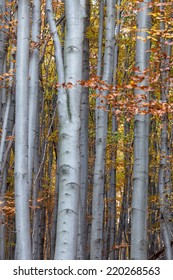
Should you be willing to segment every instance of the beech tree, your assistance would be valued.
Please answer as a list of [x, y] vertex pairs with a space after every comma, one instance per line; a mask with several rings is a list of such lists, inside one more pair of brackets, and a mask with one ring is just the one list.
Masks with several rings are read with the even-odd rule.
[[[1, 28], [0, 33], [0, 75], [4, 74], [3, 73], [4, 66], [5, 50], [5, 33], [3, 28], [5, 24], [5, 0], [1, 0], [0, 3], [0, 12], [1, 16], [0, 21]], [[1, 81], [0, 94], [0, 120], [2, 126], [2, 83]]]
[[[88, 186], [88, 151], [89, 147], [88, 142], [88, 136], [89, 114], [89, 88], [85, 87], [81, 89], [81, 109], [80, 116], [81, 120], [80, 137], [80, 183], [79, 206], [78, 229], [78, 246], [77, 259], [86, 259], [87, 234], [86, 217], [87, 196]], [[84, 31], [83, 54], [83, 59], [82, 80], [86, 82], [89, 78], [89, 41], [86, 35], [87, 28], [89, 27], [90, 21], [89, 22], [90, 14], [90, 5], [89, 1], [82, 1], [86, 11], [84, 22]]]
[[15, 259], [31, 259], [31, 243], [30, 228], [29, 205], [29, 196], [28, 173], [28, 109], [29, 73], [29, 54], [30, 32], [30, 1], [26, 0], [19, 0], [18, 5], [18, 19], [17, 42], [16, 67], [16, 105], [15, 109], [16, 113], [15, 126], [15, 183], [15, 197], [16, 219], [16, 244]]
[[[33, 207], [37, 208], [33, 210], [33, 214], [32, 237], [32, 251], [33, 259], [38, 259], [38, 234], [39, 230], [38, 225], [38, 213], [37, 205], [38, 191], [38, 187], [37, 180], [35, 183], [36, 175], [34, 171], [33, 173], [34, 167], [34, 161], [38, 166], [38, 155], [36, 141], [39, 131], [38, 132], [39, 107], [38, 102], [39, 104], [39, 53], [40, 31], [40, 27], [41, 21], [40, 17], [41, 11], [41, 1], [33, 1], [32, 10], [32, 15], [31, 38], [31, 44], [32, 42], [31, 50], [29, 66], [29, 105], [28, 136], [28, 180], [30, 196], [31, 198], [31, 192], [33, 192]], [[33, 188], [32, 190], [32, 184], [34, 181]]]
[[[0, 145], [0, 202], [3, 206], [4, 204], [4, 198], [6, 189], [5, 188], [3, 180], [3, 172], [2, 168], [3, 162], [3, 158], [5, 147], [5, 141], [7, 129], [7, 120], [9, 112], [10, 106], [10, 94], [8, 100], [8, 104], [6, 107], [5, 113], [3, 114], [4, 110], [3, 105], [3, 84], [1, 80], [0, 85], [0, 128], [2, 128], [2, 135]], [[3, 1], [0, 1], [0, 11], [1, 15], [0, 20], [0, 24], [1, 28], [0, 33], [0, 75], [2, 75], [5, 69], [4, 70], [5, 54], [5, 35], [3, 27], [4, 27], [5, 4], [5, 0], [1, 0]], [[0, 215], [1, 224], [0, 225], [0, 260], [3, 260], [5, 256], [5, 235], [4, 216], [2, 212]]]
[[[160, 201], [161, 223], [161, 233], [163, 241], [164, 241], [166, 258], [170, 261], [173, 257], [171, 245], [171, 227], [172, 227], [170, 222], [171, 218], [171, 214], [170, 207], [171, 205], [169, 199], [171, 192], [172, 188], [172, 184], [169, 158], [170, 154], [169, 142], [168, 131], [168, 113], [164, 113], [162, 117], [161, 122], [161, 136], [160, 134], [161, 142], [161, 154], [159, 174], [159, 187]], [[161, 52], [162, 56], [161, 65], [162, 72], [161, 73], [161, 102], [168, 102], [169, 86], [169, 71], [164, 70], [169, 67], [169, 63], [171, 55], [171, 45], [165, 45], [164, 37], [160, 39], [161, 47]], [[161, 21], [160, 28], [163, 31], [165, 28], [165, 23]], [[164, 5], [160, 9], [162, 15], [164, 12]]]
[[[60, 141], [59, 146], [59, 156], [58, 160], [59, 172], [59, 202], [58, 207], [57, 230], [55, 253], [55, 259], [75, 259], [77, 252], [77, 232], [80, 183], [80, 153], [79, 149], [80, 145], [80, 114], [81, 92], [81, 88], [77, 81], [82, 80], [82, 65], [83, 43], [85, 8], [83, 1], [76, 0], [72, 2], [73, 1], [65, 1], [66, 23], [66, 28], [64, 52], [65, 55], [64, 60], [64, 69], [65, 69], [64, 78], [68, 88], [59, 92], [58, 103], [59, 120], [60, 124], [59, 129], [59, 137]], [[60, 80], [60, 86], [62, 87], [61, 78]]]
[[[106, 147], [107, 125], [107, 116], [106, 107], [100, 110], [99, 106], [102, 106], [105, 97], [109, 93], [106, 91], [104, 91], [100, 94], [104, 96], [102, 98], [98, 97], [99, 101], [97, 102], [96, 115], [96, 154], [94, 174], [93, 198], [92, 205], [92, 222], [91, 233], [90, 256], [91, 259], [101, 259], [102, 253], [102, 244], [103, 222], [103, 215], [104, 203], [103, 198], [104, 188], [105, 166], [105, 153]], [[107, 84], [111, 84], [113, 75], [113, 67], [115, 34], [115, 1], [108, 1], [107, 4], [106, 30], [106, 39], [104, 59], [103, 79]]]
[[149, 162], [148, 155], [148, 148], [149, 126], [149, 115], [144, 112], [148, 109], [143, 108], [143, 100], [148, 101], [149, 97], [149, 93], [143, 89], [147, 88], [148, 84], [148, 77], [149, 56], [150, 42], [147, 37], [150, 26], [149, 1], [144, 1], [139, 4], [139, 9], [137, 17], [137, 29], [136, 52], [136, 62], [135, 66], [137, 79], [139, 79], [138, 88], [140, 89], [135, 89], [135, 93], [136, 99], [139, 105], [139, 113], [135, 115], [134, 126], [134, 161], [133, 182], [132, 205], [132, 214], [131, 237], [131, 259], [147, 259], [147, 208], [148, 186], [148, 166]]

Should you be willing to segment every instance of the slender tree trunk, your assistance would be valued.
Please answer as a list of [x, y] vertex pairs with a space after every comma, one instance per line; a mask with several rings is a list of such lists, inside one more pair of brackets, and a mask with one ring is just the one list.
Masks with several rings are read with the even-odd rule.
[[16, 218], [16, 236], [17, 240], [16, 247], [16, 259], [31, 259], [31, 248], [30, 229], [29, 206], [29, 198], [28, 175], [28, 95], [29, 61], [29, 52], [30, 30], [30, 0], [18, 0], [18, 19], [17, 42], [16, 72], [16, 125], [15, 129], [16, 133], [15, 142], [15, 196]]
[[[40, 18], [41, 2], [38, 0], [34, 0], [32, 7], [32, 19], [31, 38], [32, 42], [31, 49], [31, 55], [29, 69], [29, 116], [28, 139], [28, 179], [30, 195], [31, 195], [32, 185], [33, 179], [34, 157], [35, 157], [38, 167], [38, 160], [35, 153], [39, 150], [35, 147], [36, 143], [36, 136], [38, 139], [38, 128], [39, 128], [38, 124], [39, 112], [38, 108], [39, 94], [39, 52], [40, 30], [40, 24], [41, 20]], [[38, 186], [38, 182], [35, 182], [33, 189], [33, 212], [32, 210], [33, 215], [32, 236], [32, 255], [33, 259], [37, 259], [38, 255], [37, 256], [38, 250], [38, 222], [37, 220], [38, 216], [37, 214], [38, 210], [36, 206]]]
[[[132, 187], [131, 186], [132, 170], [131, 165], [132, 167], [132, 154], [131, 149], [130, 130], [130, 122], [129, 122], [125, 120], [124, 129], [124, 134], [128, 142], [125, 145], [125, 154], [124, 158], [125, 164], [125, 187], [126, 196], [125, 201], [125, 207], [124, 205], [125, 211], [124, 216], [125, 222], [124, 220], [125, 226], [125, 230], [124, 234], [125, 238], [125, 243], [128, 244], [130, 243], [130, 237], [129, 239], [130, 231], [129, 227], [130, 221], [129, 212], [128, 210], [130, 206], [131, 208], [131, 191]], [[127, 247], [125, 248], [126, 252], [126, 256], [129, 260], [130, 256], [129, 251], [129, 247]]]
[[[103, 106], [102, 101], [105, 102], [104, 98], [100, 98], [102, 99], [97, 102], [96, 115], [96, 155], [94, 173], [93, 201], [92, 202], [92, 225], [91, 232], [90, 255], [91, 259], [102, 259], [102, 242], [103, 226], [104, 194], [104, 188], [105, 166], [105, 153], [106, 149], [107, 127], [107, 117], [106, 104], [103, 109], [98, 108], [98, 105]], [[111, 84], [113, 77], [113, 60], [114, 54], [115, 32], [115, 0], [110, 0], [107, 4], [106, 30], [106, 40], [104, 60], [103, 80], [108, 84]], [[102, 92], [103, 96], [107, 96], [108, 91]]]
[[[39, 112], [40, 112], [39, 108], [40, 106], [37, 106], [37, 110], [36, 110], [38, 115], [36, 117], [36, 125], [35, 129], [36, 133], [34, 141], [34, 157], [33, 162], [34, 160], [33, 171], [33, 179], [34, 181], [32, 193], [32, 208], [33, 206], [32, 217], [33, 221], [32, 228], [32, 258], [35, 259], [40, 259], [39, 248], [39, 242], [40, 218], [40, 212], [41, 210], [39, 206], [38, 199], [38, 194], [40, 190], [40, 180], [36, 178], [39, 171], [40, 164], [39, 159], [40, 159], [39, 154], [39, 145], [40, 141], [39, 126]], [[37, 104], [38, 105], [38, 101]]]
[[[86, 259], [86, 244], [87, 240], [86, 231], [87, 230], [86, 223], [86, 204], [87, 200], [88, 180], [88, 139], [89, 105], [89, 89], [86, 87], [82, 88], [81, 101], [81, 119], [80, 142], [80, 182], [81, 180], [80, 187], [80, 192], [79, 213], [79, 217], [78, 221], [79, 225], [78, 244], [78, 250], [77, 259]], [[85, 36], [84, 40], [83, 59], [83, 71], [82, 80], [86, 82], [89, 78], [89, 40]], [[85, 6], [86, 11], [85, 28], [85, 32], [90, 22], [90, 5], [89, 1], [86, 1]]]
[[40, 16], [41, 4], [40, 0], [34, 0], [33, 2], [32, 15], [32, 19], [31, 40], [32, 40], [31, 51], [30, 65], [29, 72], [30, 79], [29, 80], [29, 118], [28, 139], [28, 174], [29, 188], [31, 191], [32, 183], [32, 177], [34, 158], [34, 149], [36, 134], [37, 133], [36, 128], [38, 113], [38, 101], [39, 97], [38, 95], [39, 89], [38, 91], [39, 75], [39, 57], [40, 25], [40, 20], [41, 22]]
[[[170, 154], [169, 150], [168, 127], [169, 120], [168, 118], [168, 114], [169, 113], [165, 112], [161, 119], [162, 124], [161, 127], [161, 152], [160, 150], [161, 156], [160, 162], [159, 177], [159, 183], [160, 205], [160, 213], [161, 219], [160, 223], [161, 231], [161, 235], [164, 243], [166, 259], [171, 261], [173, 258], [173, 252], [171, 246], [172, 235], [171, 230], [172, 232], [171, 223], [172, 225], [171, 216], [171, 194], [172, 188], [171, 171], [169, 159]], [[169, 71], [166, 70], [170, 65], [171, 49], [171, 45], [167, 46], [165, 44], [165, 39], [161, 37], [160, 41], [161, 45], [161, 76], [161, 102], [166, 103], [168, 102], [169, 86], [170, 82], [169, 81]], [[163, 32], [165, 29], [165, 23], [161, 21], [160, 27]], [[164, 15], [164, 8], [163, 5], [160, 9], [162, 14]], [[162, 3], [166, 2], [163, 0]], [[166, 58], [164, 57], [166, 53]]]
[[[109, 256], [111, 260], [114, 259], [115, 259], [115, 249], [114, 251], [116, 232], [116, 160], [117, 154], [115, 149], [112, 153], [111, 157], [112, 165], [110, 175], [110, 184], [108, 193], [109, 205], [109, 218], [110, 234], [109, 250], [110, 252]], [[112, 134], [113, 134], [117, 133], [118, 127], [117, 119], [115, 115], [113, 116], [112, 117]], [[116, 146], [112, 146], [116, 149], [117, 145], [117, 143], [115, 143]]]
[[[149, 93], [141, 89], [135, 89], [135, 95], [139, 105], [139, 112], [135, 117], [134, 130], [134, 163], [133, 182], [132, 205], [132, 214], [131, 237], [131, 259], [147, 259], [147, 207], [148, 185], [148, 142], [149, 120], [149, 116], [144, 114], [140, 112], [140, 110], [145, 110], [142, 107], [143, 98], [145, 98], [145, 103], [149, 97]], [[140, 76], [145, 75], [142, 82], [137, 85], [140, 87], [148, 87], [147, 78], [147, 74], [143, 71], [147, 71], [149, 60], [149, 55], [147, 52], [150, 47], [149, 41], [147, 38], [148, 34], [148, 30], [150, 26], [150, 18], [148, 5], [149, 1], [147, 0], [142, 2], [138, 5], [137, 24], [138, 31], [137, 31], [136, 54], [136, 67], [138, 70], [136, 73], [140, 81]]]
[[[7, 184], [6, 179], [7, 181], [7, 166], [6, 162], [4, 165], [4, 159], [3, 159], [6, 147], [7, 147], [6, 141], [6, 137], [8, 133], [9, 127], [9, 116], [11, 104], [11, 92], [13, 80], [14, 79], [10, 78], [10, 83], [8, 92], [8, 96], [6, 102], [5, 110], [3, 118], [2, 134], [1, 138], [0, 147], [0, 204], [2, 208], [5, 206], [5, 197]], [[0, 214], [0, 258], [1, 260], [5, 259], [5, 213], [2, 211]], [[10, 65], [10, 69], [14, 70], [13, 69], [13, 67], [14, 63], [11, 61]]]
[[[1, 28], [0, 29], [0, 75], [4, 74], [3, 73], [4, 62], [5, 54], [5, 35], [4, 28], [3, 28], [5, 24], [5, 16], [4, 18], [5, 12], [5, 0], [0, 0], [0, 15], [1, 13], [0, 20], [0, 24]], [[2, 83], [2, 79], [0, 82], [0, 127], [1, 129], [2, 121], [2, 90], [3, 92]]]
[[[104, 1], [102, 0], [100, 1], [99, 10], [99, 25], [98, 44], [98, 52], [97, 71], [97, 76], [100, 77], [101, 77], [102, 71], [102, 54], [103, 40], [103, 36], [104, 12]], [[87, 250], [88, 248], [87, 255], [88, 253], [87, 258], [88, 260], [90, 257], [90, 252], [91, 234], [91, 225], [92, 221], [90, 218], [88, 219], [87, 230]], [[91, 203], [92, 205], [91, 197], [88, 202], [88, 212], [87, 210], [88, 217], [90, 217], [91, 217], [92, 207]], [[90, 183], [90, 185], [93, 185], [93, 175]], [[98, 99], [96, 99], [96, 107], [98, 107]], [[92, 149], [95, 154], [95, 149], [94, 144]], [[99, 95], [99, 91], [97, 88], [96, 91], [97, 95]], [[92, 191], [89, 192], [92, 193]], [[93, 170], [93, 165], [92, 168]], [[96, 118], [96, 115], [95, 116]], [[96, 127], [97, 129], [97, 126]]]
[[[149, 157], [150, 166], [149, 185], [149, 198], [157, 198], [159, 197], [158, 188], [157, 175], [156, 177], [158, 167], [157, 166], [157, 157], [159, 153], [158, 146], [158, 141], [157, 137], [158, 129], [156, 121], [156, 119], [154, 119], [150, 121], [150, 137], [149, 141], [150, 151], [151, 151]], [[157, 230], [151, 230], [155, 227], [156, 223], [157, 218], [158, 220], [159, 214], [159, 203], [153, 203], [153, 199], [149, 204], [150, 213], [148, 219], [148, 227], [149, 231], [148, 238], [150, 241], [148, 248], [148, 259], [156, 252], [160, 250], [159, 245], [160, 241], [158, 237], [158, 233], [159, 229]], [[152, 95], [151, 93], [151, 97], [152, 99]]]
[[[3, 157], [5, 146], [5, 142], [7, 131], [8, 118], [10, 107], [11, 96], [9, 92], [7, 103], [6, 100], [6, 94], [5, 79], [4, 77], [4, 81], [0, 80], [0, 130], [2, 127], [2, 134], [0, 144], [0, 204], [2, 208], [5, 206], [5, 201], [6, 183], [4, 180], [6, 177], [6, 169], [5, 172], [2, 169]], [[4, 71], [6, 67], [5, 44], [5, 33], [3, 27], [5, 23], [5, 0], [1, 0], [0, 3], [0, 56], [0, 75], [1, 75], [6, 71]], [[0, 214], [0, 260], [6, 259], [5, 258], [5, 215], [2, 210]], [[5, 98], [5, 103], [4, 100], [4, 96]], [[5, 105], [7, 106], [2, 106]]]
[[170, 220], [170, 198], [170, 182], [168, 177], [167, 174], [168, 162], [167, 164], [168, 152], [168, 118], [166, 113], [162, 118], [161, 140], [161, 158], [160, 162], [159, 179], [159, 187], [160, 201], [160, 205], [161, 233], [165, 247], [165, 251], [166, 257], [167, 260], [171, 260], [173, 258], [172, 254], [171, 241], [172, 237], [171, 233]]
[[[110, 227], [110, 236], [109, 249], [110, 253], [109, 258], [111, 259], [115, 259], [115, 252], [114, 248], [115, 244], [117, 230], [116, 227], [117, 218], [116, 207], [116, 182], [117, 184], [116, 178], [117, 174], [116, 173], [116, 169], [117, 149], [117, 140], [115, 140], [115, 145], [113, 145], [113, 151], [111, 152], [111, 156], [112, 166], [110, 174], [110, 188], [108, 194], [109, 202], [110, 200], [109, 207], [109, 212], [110, 212], [109, 216], [110, 222], [109, 221]], [[117, 80], [117, 70], [118, 62], [119, 48], [118, 44], [115, 43], [114, 58], [114, 69], [113, 82], [113, 86], [116, 90]], [[112, 109], [112, 136], [114, 137], [118, 132], [118, 122], [117, 118], [115, 114], [116, 113], [116, 109], [114, 106]], [[115, 42], [117, 41], [120, 31], [120, 18], [121, 16], [119, 6], [120, 8], [121, 0], [118, 0], [117, 3], [118, 7], [116, 15], [116, 33]]]

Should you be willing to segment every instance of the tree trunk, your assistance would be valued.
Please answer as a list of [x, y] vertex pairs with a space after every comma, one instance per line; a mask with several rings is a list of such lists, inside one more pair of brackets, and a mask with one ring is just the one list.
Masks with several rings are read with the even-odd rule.
[[[88, 184], [88, 134], [89, 112], [89, 88], [83, 86], [81, 96], [81, 118], [80, 141], [80, 182], [81, 180], [80, 187], [79, 217], [78, 221], [79, 225], [78, 244], [78, 248], [77, 259], [86, 259], [86, 246], [87, 238], [86, 233], [87, 228], [86, 225], [86, 208]], [[83, 69], [82, 80], [86, 82], [89, 78], [89, 40], [85, 36], [84, 40], [83, 59]], [[89, 18], [90, 20], [90, 3], [87, 1], [85, 9], [86, 9], [85, 32], [90, 23]]]
[[[0, 15], [1, 13], [0, 21], [0, 27], [1, 25], [0, 32], [0, 75], [4, 74], [3, 73], [4, 62], [5, 54], [5, 35], [4, 28], [3, 28], [5, 24], [5, 0], [0, 0]], [[1, 79], [0, 84], [0, 127], [1, 129], [2, 121], [2, 93], [3, 89], [2, 85], [3, 83]]]
[[16, 72], [16, 125], [15, 129], [16, 133], [15, 142], [15, 196], [16, 218], [16, 237], [17, 241], [16, 246], [16, 259], [31, 259], [31, 248], [30, 229], [29, 206], [29, 198], [28, 175], [28, 88], [29, 66], [29, 52], [30, 30], [30, 0], [19, 0], [18, 5], [18, 19], [17, 42]]
[[31, 49], [31, 53], [29, 73], [30, 78], [29, 81], [29, 118], [28, 139], [28, 174], [29, 188], [31, 192], [32, 182], [32, 177], [34, 158], [34, 148], [36, 136], [37, 130], [36, 132], [36, 127], [38, 115], [38, 103], [39, 95], [38, 97], [39, 71], [39, 57], [40, 25], [40, 20], [41, 22], [40, 15], [41, 5], [40, 0], [35, 0], [33, 1], [32, 16], [32, 21], [31, 36], [32, 44]]
[[[102, 245], [103, 226], [104, 194], [104, 188], [105, 166], [105, 153], [106, 149], [107, 127], [107, 106], [102, 104], [105, 102], [104, 96], [107, 96], [108, 91], [102, 91], [103, 97], [97, 102], [96, 113], [96, 155], [94, 173], [93, 199], [92, 204], [92, 225], [91, 232], [90, 255], [90, 259], [94, 259], [98, 260], [102, 258]], [[115, 32], [115, 0], [110, 0], [107, 4], [106, 30], [106, 40], [104, 60], [103, 81], [110, 85], [112, 81], [113, 77], [113, 62], [114, 54]], [[103, 109], [98, 108], [98, 106], [104, 106]]]
[[[171, 215], [171, 197], [172, 185], [170, 159], [169, 160], [170, 154], [169, 148], [168, 129], [168, 125], [169, 121], [168, 117], [168, 113], [166, 111], [161, 118], [161, 136], [160, 134], [161, 141], [160, 156], [159, 183], [160, 207], [160, 220], [161, 234], [165, 248], [165, 254], [167, 260], [173, 260], [173, 253], [171, 245], [172, 236], [172, 232], [171, 224], [172, 226]], [[168, 102], [169, 88], [170, 83], [169, 78], [169, 71], [166, 69], [170, 67], [171, 45], [167, 46], [165, 44], [165, 39], [161, 37], [160, 41], [161, 47], [161, 89], [161, 102], [166, 103]], [[161, 21], [160, 28], [163, 32], [165, 29], [165, 23]], [[160, 9], [162, 15], [164, 15], [164, 5]], [[166, 2], [163, 0], [162, 3]]]
[[[28, 139], [28, 179], [30, 195], [31, 197], [31, 193], [33, 180], [34, 156], [35, 158], [35, 162], [38, 166], [38, 158], [37, 160], [38, 155], [36, 153], [39, 151], [36, 147], [36, 138], [38, 138], [38, 133], [39, 125], [38, 127], [39, 109], [38, 105], [39, 97], [39, 58], [40, 24], [41, 21], [40, 16], [41, 4], [39, 0], [34, 0], [32, 7], [32, 19], [31, 38], [32, 42], [31, 49], [31, 53], [29, 69], [29, 116]], [[37, 214], [38, 210], [36, 207], [37, 201], [38, 182], [35, 182], [33, 189], [33, 208], [32, 214], [33, 214], [32, 237], [32, 258], [37, 260], [38, 254], [38, 229], [37, 220], [38, 216]]]
[[[131, 259], [147, 259], [147, 207], [148, 185], [148, 144], [149, 122], [149, 115], [141, 113], [141, 110], [146, 110], [142, 107], [143, 97], [145, 102], [149, 99], [149, 93], [141, 89], [135, 89], [135, 95], [139, 112], [139, 113], [135, 115], [134, 132], [134, 161], [133, 182], [132, 205], [132, 214], [131, 237]], [[148, 0], [141, 2], [138, 6], [137, 25], [138, 31], [137, 31], [136, 54], [136, 67], [138, 70], [136, 73], [140, 81], [140, 76], [145, 75], [142, 82], [138, 82], [138, 87], [148, 87], [147, 77], [148, 73], [147, 70], [149, 63], [149, 55], [147, 52], [150, 47], [149, 41], [147, 38], [148, 34], [148, 30], [150, 26], [150, 18], [148, 5], [149, 1]]]

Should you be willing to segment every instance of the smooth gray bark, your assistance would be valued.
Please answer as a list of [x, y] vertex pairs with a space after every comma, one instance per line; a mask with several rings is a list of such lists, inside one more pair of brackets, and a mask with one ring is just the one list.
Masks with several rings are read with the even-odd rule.
[[15, 187], [15, 196], [16, 218], [16, 251], [15, 255], [16, 259], [31, 259], [31, 245], [30, 228], [29, 205], [29, 197], [28, 174], [28, 94], [29, 60], [29, 52], [30, 30], [30, 0], [18, 0], [18, 18], [17, 41], [16, 71], [16, 105], [15, 110], [16, 114], [15, 123]]
[[[40, 155], [39, 151], [40, 137], [40, 133], [39, 129], [40, 125], [39, 117], [40, 107], [37, 101], [37, 106], [36, 110], [38, 115], [36, 117], [36, 124], [34, 144], [34, 157], [33, 162], [34, 160], [33, 169], [33, 178], [34, 182], [32, 192], [32, 218], [33, 222], [32, 227], [32, 258], [35, 259], [40, 259], [39, 245], [39, 241], [40, 235], [39, 237], [40, 225], [40, 211], [41, 211], [39, 207], [40, 206], [37, 200], [38, 200], [38, 196], [40, 189], [40, 180], [36, 179], [37, 175], [39, 171], [40, 163]], [[40, 89], [38, 95], [40, 96]]]
[[165, 114], [162, 118], [161, 140], [161, 156], [159, 174], [159, 183], [160, 205], [160, 219], [161, 233], [165, 247], [165, 252], [167, 261], [168, 260], [172, 260], [173, 258], [171, 245], [172, 235], [170, 224], [171, 213], [170, 210], [170, 200], [169, 202], [171, 196], [170, 183], [171, 185], [170, 179], [167, 175], [167, 169], [169, 168], [167, 160], [168, 154], [168, 121], [167, 114]]
[[[5, 25], [5, 16], [4, 18], [5, 12], [5, 0], [0, 0], [0, 12], [1, 16], [0, 23], [1, 28], [0, 29], [0, 75], [4, 74], [3, 73], [4, 62], [5, 54], [5, 34], [3, 26]], [[4, 82], [0, 81], [0, 127], [1, 129], [2, 121], [2, 93], [3, 89], [2, 87], [3, 83]]]
[[[130, 242], [130, 223], [129, 206], [131, 206], [131, 192], [132, 188], [131, 188], [132, 164], [131, 146], [132, 141], [130, 139], [130, 122], [126, 121], [125, 120], [124, 129], [124, 134], [127, 139], [129, 139], [127, 143], [125, 144], [125, 148], [126, 150], [124, 158], [125, 164], [125, 191], [126, 195], [124, 209], [124, 216], [125, 232], [124, 231], [125, 242], [123, 243], [129, 244]], [[131, 258], [130, 257], [129, 249], [128, 247], [123, 250], [126, 250], [126, 258]]]
[[32, 182], [32, 177], [34, 158], [34, 149], [36, 134], [37, 133], [36, 128], [37, 121], [38, 115], [38, 99], [39, 71], [39, 51], [40, 23], [41, 21], [40, 16], [41, 4], [40, 0], [35, 0], [33, 1], [32, 10], [32, 18], [31, 39], [32, 41], [31, 52], [29, 70], [29, 118], [28, 139], [28, 174], [29, 188], [31, 192]]
[[3, 157], [5, 146], [6, 139], [8, 127], [8, 121], [10, 109], [11, 101], [11, 92], [9, 91], [7, 99], [5, 112], [3, 120], [2, 133], [0, 145], [0, 173], [2, 170], [2, 165]]
[[[13, 86], [13, 81], [14, 79], [12, 75], [9, 79], [8, 91], [6, 88], [6, 83], [4, 78], [3, 92], [2, 90], [3, 96], [2, 100], [3, 102], [3, 117], [2, 132], [0, 144], [0, 190], [1, 188], [1, 175], [3, 175], [4, 168], [5, 166], [3, 157], [4, 155], [5, 149], [6, 137], [9, 131], [12, 133], [12, 126], [14, 125], [13, 123], [11, 127], [10, 120], [10, 113], [12, 116], [12, 120], [13, 118], [13, 111], [11, 107], [12, 94]], [[12, 44], [12, 48], [10, 60], [10, 72], [13, 73], [14, 71], [15, 64], [14, 61], [15, 59], [14, 44]], [[4, 62], [5, 66], [4, 69], [5, 71], [3, 72], [6, 72], [6, 62]], [[7, 59], [7, 58], [8, 57], [4, 58]]]
[[[160, 160], [159, 177], [159, 181], [158, 186], [159, 184], [160, 206], [160, 224], [161, 234], [165, 248], [165, 255], [167, 260], [173, 260], [173, 252], [171, 246], [171, 242], [173, 233], [171, 227], [172, 223], [171, 218], [171, 193], [172, 189], [171, 168], [169, 159], [170, 155], [169, 147], [168, 126], [169, 121], [168, 117], [168, 113], [166, 111], [161, 118], [161, 143], [160, 152], [161, 156]], [[167, 46], [165, 44], [165, 39], [161, 37], [160, 41], [161, 47], [161, 53], [162, 57], [161, 62], [161, 102], [166, 103], [168, 102], [169, 88], [170, 87], [169, 76], [170, 74], [167, 68], [169, 69], [170, 65], [171, 49], [171, 45]], [[161, 21], [160, 28], [163, 32], [165, 29], [165, 23]], [[161, 6], [160, 10], [162, 15], [164, 15], [164, 6]], [[162, 3], [166, 2], [163, 0]]]
[[[13, 79], [14, 78], [10, 77], [8, 93], [7, 99], [5, 103], [5, 108], [3, 118], [2, 134], [1, 138], [0, 147], [0, 204], [2, 208], [5, 206], [5, 197], [7, 184], [6, 179], [7, 181], [7, 165], [5, 161], [4, 163], [4, 157], [6, 147], [7, 149], [6, 138], [7, 134], [8, 136], [9, 126], [9, 118], [11, 106], [11, 93], [12, 89]], [[6, 240], [5, 235], [5, 213], [2, 211], [0, 214], [0, 258], [1, 260], [5, 259], [5, 244]], [[13, 59], [14, 59], [13, 54], [11, 55], [10, 70], [13, 70], [14, 66]]]
[[[116, 168], [117, 148], [117, 140], [115, 140], [115, 146], [113, 146], [113, 150], [111, 154], [112, 168], [111, 167], [110, 178], [110, 188], [108, 192], [109, 204], [109, 225], [110, 229], [109, 236], [109, 253], [110, 251], [109, 258], [111, 259], [115, 259], [115, 252], [114, 248], [115, 244], [117, 230], [116, 229], [116, 222], [117, 218], [116, 207], [116, 181], [117, 183], [116, 176]], [[119, 46], [115, 43], [114, 58], [114, 69], [113, 82], [113, 86], [116, 90], [117, 80], [117, 70], [118, 60], [119, 50]], [[115, 116], [116, 109], [114, 106], [112, 109], [112, 136], [114, 137], [118, 132], [118, 121], [116, 115]], [[116, 42], [118, 38], [120, 31], [120, 18], [121, 16], [119, 8], [117, 9], [116, 20], [116, 26], [115, 28], [116, 32], [115, 41]], [[122, 0], [118, 0], [117, 3], [118, 7], [120, 7], [121, 1]]]
[[[104, 91], [100, 93], [104, 96], [101, 98], [98, 96], [99, 100], [96, 104], [96, 155], [94, 173], [93, 199], [92, 202], [92, 223], [91, 232], [90, 255], [90, 259], [102, 259], [102, 245], [103, 223], [104, 197], [104, 188], [105, 166], [105, 154], [106, 150], [107, 130], [107, 106], [103, 103], [105, 102], [104, 97], [108, 95], [108, 91]], [[106, 84], [111, 84], [113, 77], [114, 46], [115, 42], [115, 0], [110, 0], [107, 4], [106, 29], [106, 38], [104, 59], [103, 80]], [[104, 107], [103, 109], [99, 108], [98, 109], [98, 105]]]
[[[141, 89], [135, 89], [135, 95], [138, 102], [139, 109], [139, 113], [135, 115], [134, 132], [134, 160], [133, 181], [132, 204], [132, 214], [131, 237], [131, 259], [147, 259], [147, 207], [148, 185], [148, 151], [149, 117], [147, 114], [141, 113], [141, 110], [146, 110], [142, 106], [143, 101], [142, 97], [146, 98], [145, 99], [145, 103], [148, 100], [149, 96], [148, 92]], [[150, 47], [150, 43], [147, 38], [148, 34], [148, 30], [150, 27], [150, 18], [148, 5], [149, 1], [142, 1], [139, 5], [138, 3], [137, 26], [136, 59], [136, 68], [139, 68], [135, 75], [140, 76], [144, 74], [145, 76], [142, 82], [137, 85], [140, 86], [148, 87], [147, 76], [144, 71], [147, 70], [149, 61], [149, 55], [147, 52]]]
[[40, 26], [41, 20], [40, 16], [41, 8], [41, 2], [38, 0], [34, 0], [32, 7], [32, 17], [31, 38], [32, 42], [31, 49], [29, 71], [29, 116], [28, 139], [28, 180], [30, 196], [33, 194], [33, 208], [32, 215], [33, 213], [32, 236], [32, 259], [38, 259], [38, 217], [37, 213], [38, 211], [37, 207], [38, 185], [38, 180], [34, 185], [32, 190], [33, 177], [34, 173], [33, 171], [34, 167], [34, 162], [37, 163], [37, 170], [38, 168], [38, 156], [36, 153], [39, 151], [36, 147], [36, 138], [38, 138], [38, 133], [39, 125], [38, 127], [39, 109], [38, 105], [39, 97], [39, 52], [40, 30]]
[[[78, 243], [78, 248], [77, 259], [86, 259], [87, 236], [86, 217], [87, 196], [88, 184], [88, 133], [89, 111], [89, 88], [83, 86], [81, 97], [81, 118], [80, 141], [80, 182], [81, 180], [80, 187], [80, 194], [79, 211], [78, 228], [79, 226]], [[89, 40], [85, 36], [84, 40], [83, 57], [83, 69], [82, 80], [86, 82], [89, 78]], [[84, 23], [85, 32], [90, 23], [90, 5], [89, 1], [85, 1], [88, 3], [84, 3], [86, 12], [85, 25]]]
[[[149, 145], [153, 152], [149, 156], [150, 165], [149, 184], [149, 197], [159, 197], [158, 184], [158, 178], [156, 177], [157, 171], [157, 156], [159, 153], [158, 140], [156, 136], [157, 132], [157, 124], [156, 119], [154, 119], [150, 121], [150, 131], [149, 131], [151, 136], [149, 139]], [[159, 251], [160, 246], [160, 238], [158, 238], [158, 233], [156, 230], [152, 231], [149, 230], [148, 235], [148, 240], [150, 240], [148, 248], [148, 256], [149, 260], [153, 253]], [[156, 219], [157, 221], [159, 214], [159, 210], [158, 212], [159, 205], [156, 203], [151, 202], [149, 205], [151, 213], [148, 217], [148, 229], [153, 228], [155, 225]], [[151, 96], [152, 98], [152, 93]]]

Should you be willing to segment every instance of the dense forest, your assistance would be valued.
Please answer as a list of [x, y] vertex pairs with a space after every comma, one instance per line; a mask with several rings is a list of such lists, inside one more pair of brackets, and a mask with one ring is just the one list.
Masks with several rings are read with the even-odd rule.
[[173, 58], [172, 54], [173, 36], [173, 2], [165, 0], [58, 0], [0, 0], [0, 260], [19, 260], [89, 260], [173, 260], [173, 152]]

